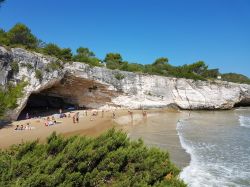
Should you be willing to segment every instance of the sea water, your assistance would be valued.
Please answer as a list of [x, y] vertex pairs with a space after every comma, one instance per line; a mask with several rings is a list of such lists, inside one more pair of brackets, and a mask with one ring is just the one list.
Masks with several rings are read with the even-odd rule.
[[228, 111], [193, 112], [187, 114], [177, 123], [177, 129], [182, 146], [191, 156], [191, 160], [189, 165], [182, 170], [180, 176], [190, 187], [210, 186], [218, 187], [227, 186], [240, 186], [245, 187], [250, 186], [250, 108], [240, 108]]

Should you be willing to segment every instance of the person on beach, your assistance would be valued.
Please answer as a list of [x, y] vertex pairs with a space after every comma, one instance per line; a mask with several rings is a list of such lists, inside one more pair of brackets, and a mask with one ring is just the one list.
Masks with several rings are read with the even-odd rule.
[[114, 120], [116, 115], [115, 112], [115, 111], [112, 112], [113, 118]]
[[104, 110], [102, 110], [102, 119], [104, 116]]
[[31, 130], [30, 124], [28, 123], [27, 122], [25, 129], [26, 130]]
[[79, 113], [78, 111], [75, 115], [76, 123], [79, 123]]
[[20, 130], [19, 125], [16, 125], [16, 128], [13, 130]]
[[48, 126], [48, 120], [45, 120], [45, 124], [44, 122], [45, 126]]
[[53, 121], [48, 121], [48, 126], [51, 126], [55, 124], [55, 122]]
[[73, 116], [73, 122], [75, 125], [76, 122], [76, 118], [74, 114]]
[[128, 113], [129, 113], [131, 117], [131, 121], [133, 121], [133, 112], [129, 110]]
[[26, 113], [26, 119], [29, 119], [29, 113]]
[[21, 124], [20, 130], [24, 130], [23, 124], [22, 126]]
[[71, 116], [69, 112], [68, 114], [68, 118], [71, 118]]

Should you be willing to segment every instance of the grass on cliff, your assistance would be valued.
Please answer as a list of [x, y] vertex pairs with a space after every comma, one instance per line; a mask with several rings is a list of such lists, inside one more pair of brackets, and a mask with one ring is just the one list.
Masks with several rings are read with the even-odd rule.
[[[186, 186], [178, 177], [180, 171], [170, 162], [168, 153], [162, 151], [157, 148], [149, 148], [145, 146], [141, 140], [135, 141], [130, 141], [125, 133], [111, 129], [106, 133], [94, 139], [84, 137], [76, 136], [67, 139], [54, 133], [47, 138], [47, 143], [40, 144], [36, 141], [13, 146], [8, 150], [4, 151], [0, 151], [0, 186], [53, 186], [119, 186], [175, 186], [179, 187]], [[171, 174], [167, 177], [165, 176]]]

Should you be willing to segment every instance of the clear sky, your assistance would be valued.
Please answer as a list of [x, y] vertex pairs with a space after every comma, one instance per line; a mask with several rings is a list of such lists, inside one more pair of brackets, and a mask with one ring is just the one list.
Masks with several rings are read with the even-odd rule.
[[97, 57], [104, 58], [105, 54], [109, 52], [118, 52], [122, 54], [124, 60], [131, 62], [146, 64], [151, 63], [158, 57], [168, 57], [172, 65], [179, 65], [192, 63], [198, 60], [203, 60], [212, 68], [220, 68], [221, 72], [233, 72], [242, 73], [250, 77], [250, 0], [66, 0], [6, 0], [0, 10], [0, 27], [6, 30], [10, 29], [16, 22], [21, 22], [27, 25], [32, 31], [37, 36], [43, 41], [56, 43], [62, 47], [70, 47], [74, 50], [80, 46], [87, 47], [94, 51]]

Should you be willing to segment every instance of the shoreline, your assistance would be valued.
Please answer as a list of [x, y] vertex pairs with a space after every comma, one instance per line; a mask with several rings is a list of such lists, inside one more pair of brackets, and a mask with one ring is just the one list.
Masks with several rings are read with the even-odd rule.
[[[170, 160], [181, 169], [182, 169], [189, 165], [191, 160], [191, 156], [182, 145], [179, 133], [177, 129], [177, 126], [180, 120], [181, 120], [185, 117], [186, 113], [180, 112], [176, 110], [163, 109], [161, 110], [151, 110], [148, 115], [148, 119], [143, 119], [142, 115], [137, 116], [136, 121], [135, 119], [132, 123], [129, 115], [123, 116], [116, 120], [119, 128], [127, 132], [130, 139], [135, 140], [142, 138], [145, 144], [149, 146], [155, 146], [159, 148], [168, 152], [170, 156]], [[123, 121], [123, 124], [118, 122]], [[140, 118], [140, 120], [137, 119]]]

